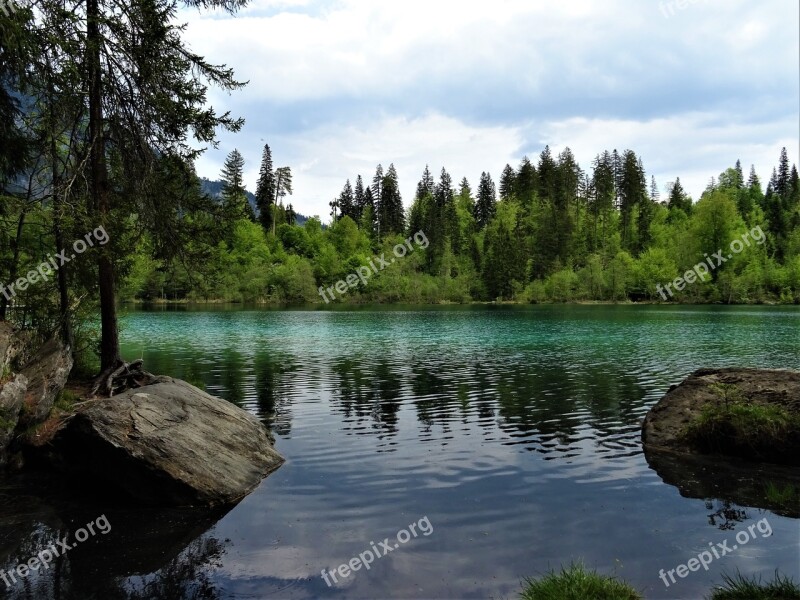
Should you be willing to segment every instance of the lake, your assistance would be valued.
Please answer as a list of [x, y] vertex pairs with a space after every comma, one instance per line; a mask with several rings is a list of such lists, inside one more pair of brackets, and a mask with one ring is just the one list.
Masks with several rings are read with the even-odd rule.
[[[557, 306], [521, 307], [472, 306], [432, 308], [406, 307], [284, 311], [213, 308], [126, 312], [121, 327], [125, 359], [144, 358], [147, 370], [185, 379], [254, 413], [270, 426], [286, 463], [247, 498], [226, 514], [194, 515], [179, 511], [135, 510], [77, 503], [62, 507], [34, 497], [21, 508], [17, 489], [0, 490], [0, 501], [6, 504], [0, 552], [6, 570], [54, 538], [105, 513], [112, 529], [77, 546], [57, 567], [10, 590], [18, 597], [127, 598], [515, 598], [524, 579], [576, 561], [624, 578], [650, 598], [700, 598], [727, 572], [800, 575], [800, 521], [758, 506], [740, 505], [728, 497], [686, 497], [649, 466], [640, 445], [640, 423], [651, 405], [694, 370], [704, 366], [800, 367], [800, 309], [788, 307]], [[710, 548], [759, 523], [768, 523], [771, 535], [754, 534], [745, 545], [667, 587], [658, 576]], [[388, 538], [392, 551], [329, 586], [321, 575], [374, 548]]]

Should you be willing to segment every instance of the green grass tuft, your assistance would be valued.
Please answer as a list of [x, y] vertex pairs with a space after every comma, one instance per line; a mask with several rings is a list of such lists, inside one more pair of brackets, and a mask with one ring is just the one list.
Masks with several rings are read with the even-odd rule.
[[738, 573], [734, 576], [723, 574], [724, 585], [715, 587], [708, 600], [800, 600], [800, 587], [791, 578], [783, 577], [776, 571], [774, 580], [763, 584], [760, 577], [747, 578]]
[[765, 495], [768, 500], [784, 507], [790, 507], [794, 505], [800, 504], [800, 492], [794, 485], [788, 484], [782, 488], [778, 487], [774, 482], [768, 482], [765, 488]]
[[548, 574], [538, 579], [526, 579], [526, 586], [521, 595], [521, 600], [583, 600], [587, 599], [600, 600], [641, 600], [642, 596], [628, 584], [611, 577], [602, 575], [593, 570], [588, 572], [582, 563], [573, 564], [557, 573], [551, 570]]

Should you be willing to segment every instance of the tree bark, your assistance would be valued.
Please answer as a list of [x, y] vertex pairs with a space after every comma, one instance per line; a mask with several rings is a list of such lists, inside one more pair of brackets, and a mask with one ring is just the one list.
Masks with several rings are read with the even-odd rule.
[[[109, 223], [110, 199], [103, 127], [101, 45], [99, 22], [100, 16], [98, 0], [87, 0], [87, 63], [89, 70], [89, 125], [91, 144], [90, 164], [91, 172], [91, 194], [100, 225], [105, 226]], [[101, 321], [101, 343], [100, 348], [101, 370], [105, 370], [119, 361], [120, 357], [118, 327], [115, 300], [115, 277], [114, 268], [110, 255], [109, 245], [99, 249], [98, 263]]]

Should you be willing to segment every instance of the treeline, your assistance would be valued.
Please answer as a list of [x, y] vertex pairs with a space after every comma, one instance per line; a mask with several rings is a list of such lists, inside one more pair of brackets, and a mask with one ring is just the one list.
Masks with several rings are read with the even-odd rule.
[[[474, 188], [464, 178], [457, 185], [444, 168], [435, 176], [426, 167], [406, 211], [395, 167], [378, 167], [370, 181], [357, 176], [332, 203], [331, 225], [312, 218], [300, 227], [288, 198], [292, 193], [292, 169], [274, 164], [270, 148], [264, 147], [254, 206], [248, 202], [242, 174], [245, 157], [235, 150], [225, 163], [220, 199], [205, 193], [193, 165], [205, 146], [214, 145], [219, 129], [237, 132], [244, 121], [207, 104], [209, 84], [230, 92], [244, 87], [231, 70], [192, 53], [182, 41], [182, 25], [174, 20], [184, 2], [165, 0], [132, 3], [127, 11], [109, 0], [64, 4], [55, 0], [37, 0], [0, 19], [0, 286], [0, 321], [10, 320], [49, 335], [56, 331], [74, 348], [97, 348], [104, 371], [119, 364], [118, 300], [228, 301], [282, 303], [323, 303], [318, 287], [332, 285], [420, 230], [429, 241], [344, 296], [343, 302], [406, 302], [421, 303], [508, 300], [524, 302], [659, 300], [656, 286], [676, 279], [706, 255], [719, 251], [746, 230], [762, 227], [767, 243], [749, 247], [712, 272], [710, 281], [686, 286], [674, 299], [689, 302], [798, 302], [800, 285], [800, 231], [798, 175], [783, 151], [765, 189], [752, 169], [747, 178], [738, 163], [719, 175], [695, 204], [676, 180], [662, 200], [635, 152], [603, 152], [585, 173], [568, 149], [555, 156], [546, 148], [537, 159], [506, 167], [497, 182], [485, 172]], [[108, 243], [88, 247], [46, 277], [36, 275], [37, 268], [93, 231], [107, 232]], [[241, 0], [208, 0], [184, 4], [234, 12], [246, 4]]]
[[[784, 148], [765, 190], [753, 167], [746, 177], [739, 162], [712, 180], [696, 204], [685, 192], [679, 179], [669, 185], [663, 200], [653, 177], [648, 182], [641, 158], [632, 150], [604, 152], [596, 157], [588, 174], [581, 169], [569, 148], [554, 157], [546, 147], [535, 163], [524, 157], [516, 169], [507, 164], [496, 185], [489, 173], [482, 173], [475, 191], [465, 177], [456, 187], [445, 168], [436, 177], [425, 167], [409, 210], [404, 211], [396, 168], [378, 166], [368, 186], [361, 175], [346, 182], [339, 196], [330, 203], [332, 222], [327, 228], [315, 217], [299, 228], [290, 220], [273, 218], [275, 205], [270, 148], [265, 146], [258, 189], [260, 217], [241, 211], [238, 219], [228, 220], [225, 237], [210, 251], [206, 261], [194, 265], [154, 260], [145, 240], [136, 255], [134, 267], [121, 292], [124, 299], [298, 303], [323, 302], [317, 288], [336, 282], [419, 230], [431, 240], [428, 248], [402, 259], [341, 300], [348, 303], [387, 302], [434, 303], [502, 300], [524, 302], [662, 300], [657, 286], [672, 282], [706, 256], [727, 248], [731, 241], [759, 226], [766, 235], [766, 243], [750, 247], [712, 271], [708, 281], [688, 286], [670, 299], [682, 302], [800, 302], [800, 183]], [[223, 174], [226, 188], [236, 188], [241, 177], [226, 164]]]

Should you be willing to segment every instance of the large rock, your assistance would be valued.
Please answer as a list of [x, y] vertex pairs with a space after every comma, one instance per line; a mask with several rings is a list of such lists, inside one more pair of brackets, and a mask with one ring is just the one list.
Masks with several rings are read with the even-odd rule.
[[56, 436], [51, 447], [50, 455], [65, 468], [72, 469], [115, 486], [140, 502], [173, 506], [215, 506], [235, 503], [254, 489], [264, 477], [279, 467], [285, 461], [272, 447], [267, 430], [254, 416], [228, 402], [212, 396], [183, 381], [160, 376], [154, 383], [110, 398], [90, 402], [79, 410]]
[[73, 365], [73, 360], [69, 346], [64, 345], [59, 339], [53, 338], [42, 346], [27, 365], [21, 371], [28, 381], [23, 409], [20, 415], [20, 425], [27, 426], [42, 422], [48, 417], [56, 400], [66, 383]]
[[[697, 454], [698, 450], [687, 438], [685, 434], [688, 426], [695, 421], [707, 406], [714, 405], [719, 406], [726, 402], [720, 391], [720, 385], [735, 389], [736, 395], [751, 404], [768, 405], [778, 407], [792, 414], [800, 414], [800, 372], [788, 370], [740, 368], [722, 368], [718, 369], [701, 369], [692, 374], [678, 386], [673, 386], [663, 398], [648, 412], [642, 427], [642, 438], [644, 449], [651, 451], [664, 451], [687, 454]], [[800, 457], [786, 457], [788, 462], [800, 463]]]

